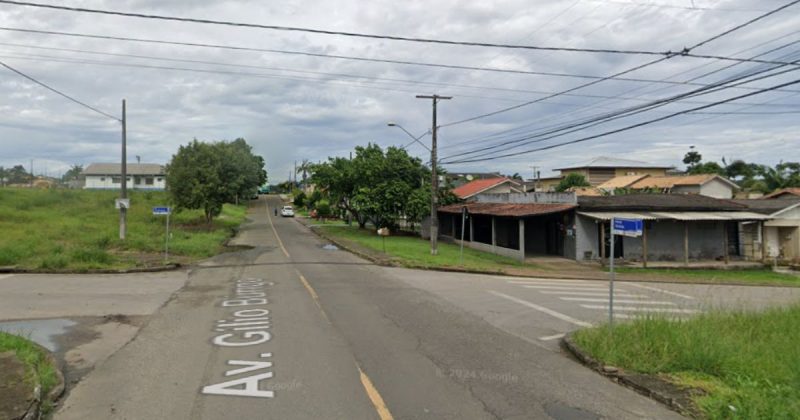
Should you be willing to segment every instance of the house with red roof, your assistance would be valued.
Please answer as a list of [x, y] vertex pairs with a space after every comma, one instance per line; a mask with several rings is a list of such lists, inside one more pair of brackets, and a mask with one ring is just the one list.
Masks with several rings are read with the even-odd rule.
[[469, 182], [454, 189], [452, 191], [456, 196], [463, 200], [469, 200], [480, 194], [498, 194], [521, 193], [523, 188], [519, 183], [509, 178], [503, 177], [494, 177], [496, 178], [479, 179]]

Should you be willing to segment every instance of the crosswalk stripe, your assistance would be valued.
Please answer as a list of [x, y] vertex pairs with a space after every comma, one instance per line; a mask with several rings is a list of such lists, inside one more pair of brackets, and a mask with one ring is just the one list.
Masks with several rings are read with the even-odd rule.
[[[654, 312], [677, 313], [698, 313], [702, 311], [693, 309], [663, 308], [649, 308], [643, 307], [621, 306], [615, 306], [613, 310], [618, 311], [645, 312]], [[582, 304], [579, 306], [589, 309], [606, 310], [610, 309], [608, 305], [591, 305]]]
[[572, 287], [591, 286], [596, 286], [594, 287], [603, 286], [602, 284], [592, 283], [568, 283], [557, 281], [549, 281], [545, 282], [510, 282], [508, 283], [519, 285], [556, 285]]
[[486, 291], [491, 294], [514, 302], [536, 310], [567, 322], [584, 327], [591, 327], [592, 324], [570, 317], [570, 316], [545, 307], [499, 292], [492, 290]]
[[643, 289], [662, 293], [686, 299], [694, 300], [695, 298], [692, 296], [687, 295], [658, 288], [631, 283], [627, 285]]
[[551, 283], [560, 284], [596, 284], [600, 282], [595, 282], [579, 280], [549, 280], [543, 279], [541, 280], [535, 280], [513, 281], [508, 281], [508, 283], [515, 284], [543, 284], [547, 283], [547, 284]]
[[599, 291], [608, 290], [605, 288], [599, 287], [585, 286], [550, 286], [528, 285], [521, 286], [525, 288], [536, 289], [547, 289], [564, 290], [568, 291], [573, 290], [595, 291]]
[[[591, 296], [608, 297], [609, 294], [608, 291], [601, 292], [595, 291], [548, 291], [544, 290], [539, 292], [543, 294], [554, 295], [564, 295], [587, 296]], [[650, 296], [646, 295], [636, 294], [622, 293], [618, 293], [615, 291], [614, 297], [633, 298], [649, 298]]]
[[[644, 300], [622, 299], [615, 299], [614, 303], [627, 304], [656, 305], [665, 305], [674, 306], [676, 303], [665, 301], [652, 301]], [[560, 297], [559, 299], [567, 301], [586, 302], [595, 302], [599, 303], [608, 302], [608, 298], [596, 298], [574, 297]]]

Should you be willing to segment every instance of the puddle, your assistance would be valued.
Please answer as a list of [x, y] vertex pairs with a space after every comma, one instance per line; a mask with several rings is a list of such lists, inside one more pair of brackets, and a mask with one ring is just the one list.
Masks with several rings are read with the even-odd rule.
[[321, 247], [324, 249], [327, 250], [336, 250], [340, 249], [336, 246], [332, 244], [327, 244]]
[[68, 328], [76, 325], [76, 322], [66, 319], [47, 319], [43, 320], [14, 321], [6, 322], [0, 322], [0, 331], [18, 335], [25, 337], [54, 352], [58, 350], [55, 342], [55, 338], [65, 333]]

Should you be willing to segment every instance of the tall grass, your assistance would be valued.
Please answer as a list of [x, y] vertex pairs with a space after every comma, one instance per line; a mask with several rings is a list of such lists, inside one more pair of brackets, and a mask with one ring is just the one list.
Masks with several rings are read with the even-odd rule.
[[[23, 268], [70, 269], [124, 268], [141, 265], [145, 255], [163, 252], [165, 236], [164, 216], [152, 216], [152, 207], [169, 204], [165, 192], [147, 192], [133, 191], [129, 193], [132, 207], [128, 212], [128, 232], [125, 242], [118, 239], [119, 212], [113, 206], [119, 192], [76, 190], [36, 190], [0, 188], [0, 266], [15, 266]], [[219, 251], [222, 243], [245, 218], [246, 207], [226, 205], [221, 216], [210, 227], [205, 226], [201, 211], [185, 211], [171, 215], [171, 254], [190, 259], [209, 257]]]
[[22, 337], [4, 332], [0, 332], [0, 352], [13, 351], [18, 359], [25, 365], [27, 374], [29, 375], [28, 379], [32, 385], [38, 380], [42, 387], [42, 395], [46, 395], [56, 385], [58, 380], [56, 372], [57, 368], [50, 363], [46, 355], [45, 351], [36, 346], [28, 340]]
[[602, 327], [579, 331], [575, 336], [577, 344], [604, 363], [643, 373], [666, 375], [676, 383], [703, 389], [709, 393], [696, 399], [699, 408], [711, 418], [718, 419], [736, 418], [751, 419], [800, 419], [800, 303], [790, 307], [776, 308], [758, 313], [739, 311], [712, 311], [687, 320], [673, 320], [661, 317], [650, 317], [615, 326], [612, 330]]

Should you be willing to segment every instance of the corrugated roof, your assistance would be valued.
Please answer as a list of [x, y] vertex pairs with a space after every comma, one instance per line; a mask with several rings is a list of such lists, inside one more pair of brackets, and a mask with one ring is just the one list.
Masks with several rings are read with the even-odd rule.
[[[128, 163], [126, 169], [127, 175], [165, 175], [165, 170], [164, 166], [159, 164], [140, 163]], [[121, 175], [121, 163], [92, 163], [85, 168], [82, 173], [84, 175]]]
[[795, 205], [800, 203], [800, 196], [793, 199], [770, 200], [756, 199], [735, 199], [730, 201], [732, 201], [745, 206], [751, 211], [763, 214], [771, 214]]
[[501, 177], [499, 178], [492, 178], [475, 180], [460, 186], [451, 191], [458, 197], [462, 199], [466, 199], [486, 190], [506, 182], [514, 182], [508, 178]]
[[646, 162], [634, 160], [600, 156], [584, 162], [560, 168], [555, 168], [558, 170], [582, 168], [644, 168], [667, 169], [672, 168], [672, 166], [654, 164]]
[[787, 195], [800, 197], [800, 188], [785, 188], [780, 190], [779, 190], [765, 196], [761, 199], [770, 199], [778, 197]]
[[622, 195], [593, 197], [587, 196], [578, 197], [578, 203], [581, 209], [589, 211], [615, 210], [626, 211], [727, 211], [747, 210], [745, 206], [729, 200], [725, 200], [694, 194], [626, 194]]
[[626, 188], [632, 185], [638, 181], [650, 176], [646, 174], [638, 174], [636, 175], [630, 175], [618, 176], [611, 179], [597, 186], [597, 188], [603, 190], [612, 191], [618, 188]]
[[667, 189], [682, 185], [682, 186], [703, 185], [715, 179], [717, 179], [737, 189], [739, 188], [735, 183], [725, 178], [715, 174], [699, 174], [697, 175], [675, 176], [651, 176], [640, 180], [632, 185], [631, 188], [638, 189], [652, 188]]
[[670, 212], [587, 212], [579, 211], [578, 214], [600, 220], [609, 220], [612, 218], [620, 218], [650, 220], [669, 220], [692, 221], [728, 221], [737, 220], [741, 221], [750, 220], [767, 220], [770, 216], [745, 211], [709, 212], [694, 212], [690, 211]]
[[470, 214], [489, 215], [511, 217], [521, 217], [550, 214], [566, 211], [577, 207], [573, 204], [555, 204], [533, 203], [514, 204], [508, 203], [466, 203], [444, 206], [439, 208], [440, 212], [455, 214], [461, 214], [462, 208], [466, 206]]

